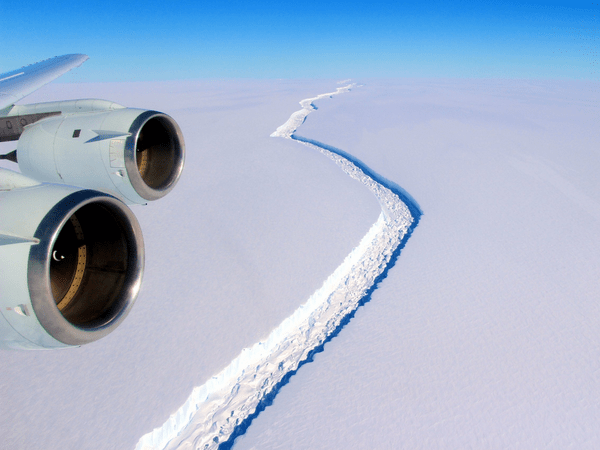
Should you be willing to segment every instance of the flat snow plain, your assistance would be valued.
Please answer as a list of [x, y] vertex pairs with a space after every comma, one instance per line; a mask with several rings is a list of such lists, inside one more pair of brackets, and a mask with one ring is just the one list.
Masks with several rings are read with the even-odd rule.
[[[597, 93], [586, 83], [569, 82], [504, 81], [374, 80], [345, 94], [321, 100], [296, 134], [339, 148], [363, 161], [370, 169], [404, 188], [420, 205], [423, 215], [392, 270], [343, 330], [293, 376], [235, 444], [235, 449], [383, 448], [596, 448], [600, 443], [600, 339], [599, 276], [600, 167]], [[376, 221], [380, 208], [370, 193], [322, 156], [297, 142], [267, 137], [297, 109], [300, 100], [336, 89], [335, 81], [203, 82], [118, 85], [50, 85], [29, 102], [76, 97], [98, 97], [168, 112], [181, 124], [188, 147], [188, 161], [180, 187], [160, 202], [135, 209], [146, 238], [147, 266], [142, 293], [130, 316], [114, 334], [85, 348], [56, 352], [2, 353], [0, 413], [6, 448], [112, 448], [132, 448], [141, 436], [161, 424], [185, 401], [191, 390], [225, 367], [241, 351], [264, 337], [313, 293]]]
[[520, 81], [372, 81], [346, 95], [317, 102], [318, 112], [310, 116], [297, 134], [346, 150], [381, 175], [398, 183], [416, 199], [424, 213], [397, 262], [371, 297], [340, 334], [283, 388], [273, 402], [236, 442], [235, 449], [366, 449], [563, 448], [595, 449], [600, 445], [600, 239], [600, 139], [598, 89], [587, 83]]

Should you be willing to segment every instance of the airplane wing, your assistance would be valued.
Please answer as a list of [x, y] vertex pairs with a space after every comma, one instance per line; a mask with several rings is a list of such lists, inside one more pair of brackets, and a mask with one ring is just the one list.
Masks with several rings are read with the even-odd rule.
[[0, 75], [0, 112], [4, 109], [12, 105], [19, 100], [72, 69], [79, 66], [88, 59], [88, 56], [83, 54], [69, 54], [55, 57], [36, 63], [26, 66], [20, 69], [5, 73]]

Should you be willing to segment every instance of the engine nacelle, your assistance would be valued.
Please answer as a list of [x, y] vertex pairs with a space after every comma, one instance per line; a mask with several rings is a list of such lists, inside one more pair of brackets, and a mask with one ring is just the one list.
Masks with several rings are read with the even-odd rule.
[[183, 137], [178, 124], [169, 116], [160, 112], [128, 108], [117, 109], [51, 116], [26, 126], [18, 141], [17, 150], [19, 168], [23, 174], [40, 181], [80, 186], [115, 194], [130, 204], [142, 204], [162, 197], [172, 190], [179, 178], [184, 165], [185, 147]]
[[33, 183], [29, 186], [0, 192], [0, 213], [4, 245], [0, 245], [0, 271], [3, 281], [0, 291], [0, 347], [24, 349], [44, 349], [83, 345], [96, 340], [112, 332], [124, 319], [132, 307], [140, 288], [144, 263], [144, 250], [142, 234], [135, 216], [121, 200], [105, 193], [63, 185]]

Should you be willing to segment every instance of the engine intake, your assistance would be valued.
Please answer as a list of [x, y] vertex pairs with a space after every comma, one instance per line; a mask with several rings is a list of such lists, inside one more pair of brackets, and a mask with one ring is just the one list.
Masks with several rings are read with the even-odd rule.
[[[0, 268], [13, 282], [5, 287], [10, 290], [0, 300], [4, 317], [20, 336], [10, 338], [6, 346], [15, 348], [46, 348], [83, 345], [101, 338], [116, 329], [132, 308], [140, 288], [144, 263], [144, 249], [141, 231], [136, 218], [126, 205], [115, 197], [97, 191], [73, 189], [67, 186], [41, 185], [36, 187], [5, 193], [1, 201], [25, 205], [15, 216], [21, 221], [16, 225], [23, 232], [23, 217], [27, 218], [33, 239], [38, 243], [33, 245], [21, 244], [0, 246]], [[5, 217], [6, 225], [13, 223], [13, 217]], [[20, 310], [30, 314], [17, 314]]]
[[133, 214], [115, 199], [107, 196], [91, 194], [87, 191], [79, 191], [59, 202], [42, 221], [34, 236], [40, 240], [40, 244], [31, 247], [28, 271], [28, 277], [32, 306], [41, 324], [55, 339], [70, 345], [80, 345], [103, 337], [115, 328], [129, 311], [138, 292], [143, 268], [143, 244], [139, 227]]
[[125, 163], [130, 180], [137, 193], [146, 200], [155, 200], [167, 194], [176, 184], [183, 168], [184, 156], [184, 149], [183, 138], [178, 126], [172, 118], [163, 114], [149, 111], [140, 115], [132, 125], [130, 129], [131, 136], [127, 140], [125, 147]]

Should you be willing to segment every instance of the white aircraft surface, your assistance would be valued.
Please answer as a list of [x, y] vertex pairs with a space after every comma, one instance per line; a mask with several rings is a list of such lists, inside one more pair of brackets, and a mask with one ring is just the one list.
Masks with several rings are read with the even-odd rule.
[[144, 246], [140, 226], [127, 205], [142, 204], [161, 198], [174, 188], [183, 169], [185, 149], [183, 137], [178, 125], [171, 117], [156, 111], [128, 108], [110, 101], [89, 99], [19, 105], [14, 104], [37, 89], [86, 61], [87, 55], [71, 54], [52, 58], [0, 75], [0, 142], [17, 141], [17, 149], [0, 157], [18, 164], [20, 173], [0, 167], [0, 272], [3, 276], [0, 304], [0, 348], [21, 349], [48, 349], [83, 345], [105, 336], [119, 326], [132, 308], [140, 288], [144, 266]]

